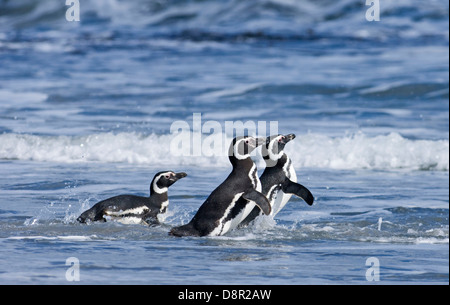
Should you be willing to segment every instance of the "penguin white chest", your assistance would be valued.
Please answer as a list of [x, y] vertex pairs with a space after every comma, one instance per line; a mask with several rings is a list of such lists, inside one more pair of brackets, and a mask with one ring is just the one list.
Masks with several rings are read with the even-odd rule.
[[292, 161], [288, 158], [287, 157], [287, 161], [283, 167], [283, 171], [286, 177], [290, 179], [291, 181], [296, 182], [297, 182], [297, 176], [294, 168], [292, 165]]
[[[218, 221], [218, 225], [208, 236], [215, 236], [222, 235], [226, 233], [231, 230], [235, 229], [250, 213], [256, 205], [254, 201], [248, 201], [245, 206], [240, 210], [238, 214], [231, 219], [228, 217], [232, 210], [235, 206], [238, 201], [242, 196], [245, 192], [240, 192], [235, 195], [228, 206], [224, 213], [223, 217]], [[262, 186], [259, 177], [258, 177], [256, 165], [254, 164], [248, 174], [250, 180], [252, 185], [257, 191], [262, 192]]]
[[257, 191], [261, 192], [262, 190], [262, 186], [260, 180], [258, 176], [256, 164], [253, 164], [252, 168], [250, 170], [248, 175], [253, 186]]
[[[258, 176], [256, 164], [254, 164], [249, 172], [249, 177], [252, 183], [252, 184], [256, 191], [261, 192], [262, 190], [262, 185], [260, 180]], [[247, 205], [245, 207], [239, 215], [237, 215], [238, 221], [237, 225], [236, 226], [246, 218], [256, 205], [253, 201], [248, 201]]]
[[[292, 196], [292, 194], [287, 194], [285, 193], [280, 189], [273, 200], [271, 200], [272, 208], [271, 215], [274, 216], [285, 206]], [[290, 159], [289, 160], [289, 157], [287, 161], [283, 167], [283, 171], [286, 177], [289, 179], [293, 182], [297, 182], [297, 176], [294, 168]]]
[[236, 217], [230, 220], [226, 221], [227, 217], [231, 211], [234, 207], [236, 203], [243, 194], [243, 192], [239, 193], [237, 193], [233, 198], [231, 202], [225, 211], [223, 216], [217, 221], [217, 226], [213, 231], [209, 233], [209, 236], [217, 236], [222, 235], [226, 233], [230, 230], [235, 228], [241, 222], [237, 223], [238, 219]]

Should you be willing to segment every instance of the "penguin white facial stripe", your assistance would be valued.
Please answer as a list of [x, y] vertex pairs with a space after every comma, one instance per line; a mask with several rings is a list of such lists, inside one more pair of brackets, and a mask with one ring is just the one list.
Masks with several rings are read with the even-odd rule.
[[281, 158], [283, 154], [283, 150], [279, 151], [278, 154], [274, 154], [273, 151], [274, 145], [278, 143], [278, 141], [284, 136], [279, 136], [275, 138], [269, 143], [268, 154], [269, 152], [269, 157], [270, 159], [275, 161]]
[[162, 194], [168, 191], [168, 189], [167, 187], [161, 188], [158, 187], [157, 183], [162, 176], [167, 175], [172, 173], [170, 172], [166, 172], [159, 175], [155, 178], [152, 186], [154, 191], [159, 194]]
[[246, 140], [245, 138], [238, 141], [234, 144], [233, 151], [234, 155], [238, 160], [242, 160], [246, 159], [250, 157], [250, 154], [246, 154], [242, 155], [239, 153], [239, 149], [238, 149], [241, 142]]

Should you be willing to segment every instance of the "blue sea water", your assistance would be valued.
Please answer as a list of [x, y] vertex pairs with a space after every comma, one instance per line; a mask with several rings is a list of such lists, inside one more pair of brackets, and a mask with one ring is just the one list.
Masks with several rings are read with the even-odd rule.
[[[449, 1], [380, 0], [380, 21], [367, 22], [365, 1], [355, 0], [279, 0], [225, 1], [134, 0], [80, 1], [80, 22], [67, 22], [65, 0], [0, 0], [0, 284], [66, 284], [67, 258], [76, 257], [80, 263], [80, 284], [449, 284]], [[227, 157], [222, 155], [175, 155], [170, 147], [177, 135], [170, 130], [175, 121], [185, 121], [194, 130], [193, 118], [201, 114], [204, 131], [201, 144], [210, 136], [207, 122], [219, 122], [218, 139], [227, 138], [226, 122], [267, 122], [277, 122], [279, 133], [295, 133], [298, 137], [285, 148], [296, 168], [300, 183], [308, 187], [317, 199], [311, 207], [295, 197], [274, 219], [260, 218], [254, 225], [218, 237], [176, 239], [167, 234], [171, 227], [188, 222], [209, 194], [231, 171]], [[75, 222], [79, 214], [100, 200], [123, 193], [146, 195], [154, 173], [167, 169], [187, 172], [189, 176], [169, 188], [170, 206], [161, 226], [126, 225], [112, 222], [82, 225]], [[367, 282], [368, 258], [379, 260], [380, 282]], [[260, 174], [264, 168], [260, 157], [255, 156]]]

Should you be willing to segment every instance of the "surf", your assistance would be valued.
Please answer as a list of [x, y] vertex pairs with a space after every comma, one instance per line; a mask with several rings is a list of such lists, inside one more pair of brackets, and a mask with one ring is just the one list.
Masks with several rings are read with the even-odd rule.
[[[21, 160], [45, 162], [72, 163], [86, 163], [90, 162], [139, 164], [148, 165], [163, 163], [173, 166], [222, 167], [228, 167], [227, 152], [223, 151], [213, 154], [185, 157], [172, 154], [170, 144], [176, 135], [168, 134], [142, 134], [134, 132], [115, 133], [109, 132], [77, 136], [52, 136], [12, 133], [6, 133], [0, 134], [0, 160]], [[347, 170], [367, 169], [374, 170], [404, 170], [449, 171], [449, 140], [425, 140], [409, 139], [395, 132], [384, 135], [372, 136], [359, 132], [355, 134], [335, 137], [317, 133], [298, 134], [298, 139], [290, 146], [285, 149], [298, 169], [303, 168], [317, 168]], [[262, 168], [264, 162], [258, 162], [258, 169]]]

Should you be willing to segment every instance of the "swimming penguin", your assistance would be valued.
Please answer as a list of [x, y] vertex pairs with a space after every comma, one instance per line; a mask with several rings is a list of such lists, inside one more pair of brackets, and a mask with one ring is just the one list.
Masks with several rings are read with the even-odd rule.
[[[296, 195], [305, 201], [308, 205], [312, 205], [314, 201], [314, 197], [308, 189], [302, 185], [297, 183], [297, 178], [295, 170], [292, 165], [292, 162], [284, 152], [284, 148], [287, 143], [295, 138], [295, 134], [289, 134], [284, 136], [280, 135], [268, 137], [266, 143], [262, 148], [262, 154], [267, 166], [260, 178], [262, 186], [262, 192], [269, 200], [271, 207], [271, 211], [270, 216], [275, 216], [288, 202], [292, 195]], [[242, 223], [244, 225], [249, 223], [261, 214], [259, 209], [254, 209]]]
[[168, 198], [168, 188], [178, 180], [187, 176], [185, 172], [175, 173], [172, 171], [164, 171], [156, 174], [153, 179], [150, 185], [150, 197], [144, 197], [132, 195], [120, 195], [99, 202], [91, 208], [80, 215], [77, 220], [82, 223], [89, 221], [106, 221], [105, 216], [109, 216], [115, 220], [126, 223], [139, 223], [143, 222], [149, 224], [153, 224], [158, 223], [157, 215], [165, 213], [169, 203]]
[[268, 200], [261, 192], [261, 184], [257, 174], [257, 169], [255, 164], [250, 157], [250, 153], [259, 145], [265, 144], [266, 138], [255, 138], [247, 136], [234, 138], [229, 149], [229, 159], [233, 167], [232, 171], [225, 181], [214, 190], [199, 209], [191, 221], [185, 225], [173, 228], [169, 234], [180, 237], [183, 236], [217, 236], [222, 235], [237, 227], [241, 221], [252, 211], [256, 204], [266, 215], [270, 214], [271, 208]]

